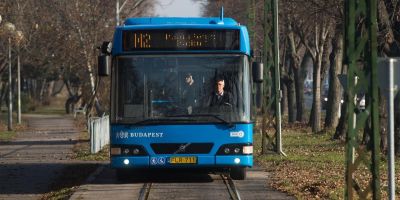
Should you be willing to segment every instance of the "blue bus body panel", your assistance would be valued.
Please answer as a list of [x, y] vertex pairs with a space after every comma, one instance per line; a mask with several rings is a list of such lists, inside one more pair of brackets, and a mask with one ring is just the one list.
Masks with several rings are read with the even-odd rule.
[[[112, 55], [115, 56], [120, 55], [151, 54], [162, 53], [160, 54], [171, 53], [239, 53], [243, 54], [250, 55], [250, 44], [248, 32], [246, 27], [238, 24], [237, 22], [230, 18], [224, 18], [224, 23], [218, 24], [220, 18], [128, 18], [123, 26], [118, 26], [115, 31], [112, 51]], [[171, 29], [207, 29], [216, 30], [227, 29], [240, 30], [240, 50], [231, 51], [221, 50], [211, 50], [207, 51], [191, 50], [162, 51], [132, 51], [126, 52], [122, 51], [122, 32], [126, 30], [154, 30], [157, 29], [162, 29], [166, 30]]]
[[[253, 155], [215, 155], [222, 144], [232, 144], [245, 143], [253, 145], [253, 124], [237, 124], [230, 128], [226, 125], [216, 124], [214, 125], [150, 125], [142, 126], [120, 125], [112, 125], [110, 139], [112, 145], [142, 145], [149, 155], [147, 156], [111, 156], [111, 165], [115, 168], [174, 168], [187, 166], [189, 165], [173, 165], [169, 163], [170, 156], [193, 156], [197, 157], [197, 164], [188, 164], [192, 167], [222, 167], [233, 166], [252, 167], [253, 163]], [[149, 145], [153, 143], [214, 143], [210, 152], [206, 154], [156, 154]], [[129, 165], [123, 162], [127, 159], [129, 160]], [[236, 162], [239, 158], [239, 163]]]
[[[243, 154], [239, 155], [216, 155], [221, 145], [228, 144], [245, 144], [252, 145], [253, 141], [253, 124], [242, 124], [235, 124], [232, 128], [222, 124], [192, 124], [170, 125], [146, 125], [138, 126], [132, 125], [112, 124], [111, 128], [110, 141], [111, 147], [116, 146], [142, 145], [149, 155], [142, 156], [127, 156], [121, 155], [115, 156], [111, 156], [111, 166], [114, 168], [172, 168], [189, 167], [193, 168], [200, 167], [231, 167], [235, 166], [246, 167], [253, 167], [253, 154], [247, 155]], [[250, 56], [250, 46], [249, 35], [246, 27], [241, 25], [231, 18], [188, 18], [130, 18], [125, 21], [124, 25], [116, 27], [114, 35], [112, 51], [112, 56], [136, 55], [167, 54], [244, 54]], [[122, 51], [122, 32], [128, 30], [163, 30], [195, 29], [204, 30], [239, 30], [240, 45], [238, 50], [185, 50], [163, 51]], [[212, 147], [210, 152], [202, 154], [156, 154], [150, 145], [155, 143], [176, 143], [180, 144], [195, 143], [212, 143]], [[169, 159], [174, 156], [178, 156], [197, 157], [196, 164], [170, 164]]]

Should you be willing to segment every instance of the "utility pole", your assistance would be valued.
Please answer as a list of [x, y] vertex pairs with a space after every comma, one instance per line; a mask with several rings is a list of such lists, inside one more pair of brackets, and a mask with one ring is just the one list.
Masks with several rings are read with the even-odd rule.
[[[264, 0], [264, 57], [263, 55], [265, 64], [264, 77], [265, 83], [263, 87], [266, 94], [264, 94], [263, 106], [262, 133], [262, 152], [263, 154], [267, 153], [267, 148], [272, 148], [272, 150], [279, 154], [285, 155], [282, 149], [281, 126], [281, 94], [280, 83], [279, 38], [278, 9], [278, 0]], [[274, 135], [270, 136], [267, 132], [271, 128], [275, 128]], [[272, 115], [269, 113], [275, 113]]]
[[[345, 52], [344, 64], [348, 65], [346, 94], [347, 106], [348, 128], [346, 138], [346, 176], [345, 199], [368, 199], [372, 197], [374, 199], [380, 199], [380, 178], [379, 174], [380, 152], [379, 146], [380, 142], [379, 131], [379, 113], [378, 109], [379, 103], [378, 94], [377, 69], [377, 0], [345, 0]], [[363, 111], [355, 105], [355, 99], [361, 92], [366, 92], [365, 97], [367, 103]], [[368, 186], [365, 189], [358, 181], [356, 176], [370, 177]], [[367, 133], [370, 139], [369, 144], [364, 144], [359, 135], [360, 132]], [[368, 170], [361, 170], [368, 165]], [[367, 130], [364, 128], [369, 125], [371, 127]], [[360, 68], [360, 64], [365, 65]], [[364, 87], [368, 91], [363, 91]]]
[[275, 74], [274, 72], [275, 78], [274, 77], [275, 93], [275, 108], [276, 112], [275, 117], [276, 125], [275, 123], [276, 135], [276, 145], [277, 153], [285, 155], [282, 149], [281, 125], [281, 99], [280, 78], [280, 71], [279, 50], [279, 33], [278, 12], [278, 0], [272, 0], [273, 10], [273, 32], [274, 53], [274, 68]]
[[11, 37], [10, 35], [8, 39], [9, 45], [9, 66], [8, 70], [9, 74], [8, 78], [9, 90], [9, 97], [8, 114], [8, 131], [12, 131], [13, 130], [12, 123], [12, 88], [12, 62], [11, 51], [12, 46], [11, 41]]
[[17, 59], [17, 99], [18, 97], [17, 102], [17, 123], [20, 124], [21, 124], [21, 88], [20, 65], [20, 50], [18, 46]]
[[12, 131], [13, 127], [12, 129], [12, 59], [11, 55], [12, 51], [12, 38], [14, 37], [15, 31], [15, 25], [9, 22], [5, 24], [4, 27], [6, 29], [8, 36], [8, 53], [9, 65], [8, 70], [9, 74], [8, 78], [9, 90], [9, 96], [8, 115], [8, 131]]

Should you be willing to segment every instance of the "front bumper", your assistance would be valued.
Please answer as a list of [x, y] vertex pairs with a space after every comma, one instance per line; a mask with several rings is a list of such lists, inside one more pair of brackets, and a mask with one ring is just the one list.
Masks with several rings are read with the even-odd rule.
[[[253, 155], [242, 155], [206, 156], [200, 155], [202, 156], [197, 156], [197, 164], [171, 164], [169, 160], [170, 160], [171, 156], [115, 156], [111, 157], [111, 167], [120, 169], [125, 168], [125, 169], [132, 168], [183, 168], [198, 168], [221, 167], [253, 167]], [[178, 155], [181, 156], [195, 156], [193, 155]]]

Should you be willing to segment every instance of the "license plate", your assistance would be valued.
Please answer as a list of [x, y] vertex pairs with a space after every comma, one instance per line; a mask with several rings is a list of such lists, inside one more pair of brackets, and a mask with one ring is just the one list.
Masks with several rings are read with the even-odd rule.
[[191, 156], [189, 157], [171, 157], [170, 160], [170, 164], [196, 164], [197, 162], [197, 157]]

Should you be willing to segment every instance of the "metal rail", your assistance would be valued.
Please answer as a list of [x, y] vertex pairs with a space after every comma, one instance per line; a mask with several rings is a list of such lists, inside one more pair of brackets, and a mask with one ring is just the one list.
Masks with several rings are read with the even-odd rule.
[[[235, 185], [234, 181], [228, 176], [223, 174], [220, 174], [221, 178], [228, 191], [231, 200], [241, 200], [240, 194], [238, 190]], [[149, 198], [150, 192], [152, 187], [152, 183], [144, 183], [141, 189], [140, 190], [138, 200], [148, 200]]]
[[235, 185], [233, 180], [230, 177], [223, 174], [220, 175], [224, 183], [227, 188], [228, 192], [229, 193], [232, 200], [241, 200], [240, 194]]
[[140, 191], [139, 195], [138, 200], [147, 200], [149, 196], [152, 185], [152, 183], [144, 183]]

